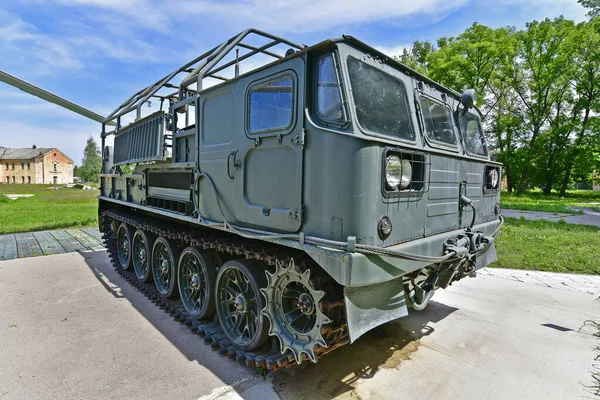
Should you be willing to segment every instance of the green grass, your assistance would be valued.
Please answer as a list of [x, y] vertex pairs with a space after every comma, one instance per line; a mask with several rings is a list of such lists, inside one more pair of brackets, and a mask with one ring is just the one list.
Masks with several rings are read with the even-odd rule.
[[[63, 188], [56, 190], [46, 189], [49, 185], [0, 185], [0, 234], [78, 227], [97, 226], [97, 214], [99, 189], [90, 190], [70, 189]], [[30, 198], [12, 200], [5, 198], [2, 194], [35, 194]]]
[[520, 219], [507, 218], [496, 242], [498, 257], [498, 261], [489, 266], [493, 267], [528, 270], [536, 270], [565, 273], [591, 274], [600, 275], [600, 228], [591, 226], [567, 224], [563, 222], [535, 221], [527, 221]]
[[545, 195], [540, 191], [531, 191], [518, 196], [514, 193], [509, 193], [504, 190], [501, 194], [501, 207], [508, 209], [539, 211], [554, 212], [574, 214], [581, 214], [582, 212], [569, 209], [569, 207], [580, 207], [600, 211], [600, 192], [588, 191], [568, 191], [564, 197], [560, 197], [556, 192], [549, 195]]

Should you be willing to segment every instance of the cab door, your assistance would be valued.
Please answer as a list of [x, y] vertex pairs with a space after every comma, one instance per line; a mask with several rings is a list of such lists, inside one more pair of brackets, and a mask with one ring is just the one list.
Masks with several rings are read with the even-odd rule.
[[242, 134], [235, 137], [242, 139], [236, 145], [228, 160], [228, 170], [233, 181], [234, 191], [234, 212], [236, 221], [244, 225], [284, 232], [297, 232], [302, 224], [302, 192], [304, 136], [303, 123], [305, 62], [300, 56], [286, 62], [247, 77], [245, 81], [246, 87], [244, 103], [245, 121]]

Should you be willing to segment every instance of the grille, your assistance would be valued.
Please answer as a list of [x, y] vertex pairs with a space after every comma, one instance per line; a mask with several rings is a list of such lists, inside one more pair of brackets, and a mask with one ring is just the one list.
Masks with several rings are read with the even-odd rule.
[[148, 116], [123, 129], [115, 138], [114, 143], [114, 165], [120, 165], [134, 163], [164, 160], [164, 142], [165, 120], [165, 112], [159, 111]]

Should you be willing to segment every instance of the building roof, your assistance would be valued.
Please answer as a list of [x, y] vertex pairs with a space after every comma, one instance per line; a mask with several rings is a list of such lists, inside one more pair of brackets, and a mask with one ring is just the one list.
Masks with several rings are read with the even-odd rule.
[[32, 159], [38, 157], [47, 153], [53, 150], [58, 150], [54, 148], [6, 148], [0, 147], [0, 159], [4, 160], [19, 159]]

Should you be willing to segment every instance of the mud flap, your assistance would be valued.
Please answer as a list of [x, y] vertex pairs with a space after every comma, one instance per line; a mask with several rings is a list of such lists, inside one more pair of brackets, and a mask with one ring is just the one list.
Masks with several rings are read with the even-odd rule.
[[344, 287], [344, 293], [346, 304], [346, 312], [350, 341], [353, 342], [366, 332], [376, 327], [385, 323], [408, 315], [408, 310], [404, 294], [402, 278], [398, 278], [380, 284], [357, 287]]
[[482, 253], [477, 254], [476, 263], [476, 269], [478, 269], [486, 267], [490, 264], [498, 260], [495, 247], [495, 243], [491, 242], [489, 246], [487, 246], [486, 250]]

